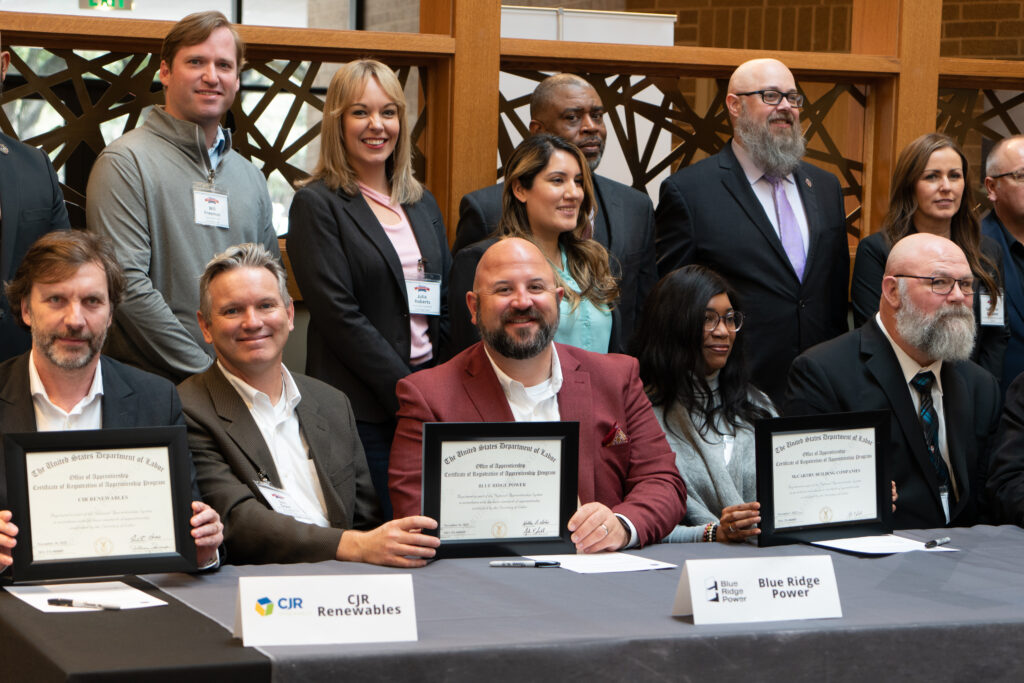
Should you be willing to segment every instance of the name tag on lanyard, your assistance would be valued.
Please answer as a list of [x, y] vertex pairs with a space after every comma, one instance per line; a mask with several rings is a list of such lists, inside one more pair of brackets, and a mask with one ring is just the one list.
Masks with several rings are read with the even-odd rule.
[[226, 191], [213, 184], [197, 182], [193, 184], [194, 219], [196, 224], [225, 229], [229, 229], [228, 195]]

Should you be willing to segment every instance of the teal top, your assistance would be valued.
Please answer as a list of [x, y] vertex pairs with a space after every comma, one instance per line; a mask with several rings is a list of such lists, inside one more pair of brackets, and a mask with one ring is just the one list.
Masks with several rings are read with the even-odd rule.
[[[597, 306], [588, 299], [582, 299], [575, 311], [571, 311], [571, 306], [564, 296], [559, 308], [560, 317], [559, 326], [554, 338], [556, 342], [571, 345], [591, 352], [608, 353], [612, 326], [611, 310], [603, 306]], [[560, 248], [561, 258], [561, 268], [557, 271], [565, 286], [579, 292], [581, 288], [568, 271], [566, 251]]]

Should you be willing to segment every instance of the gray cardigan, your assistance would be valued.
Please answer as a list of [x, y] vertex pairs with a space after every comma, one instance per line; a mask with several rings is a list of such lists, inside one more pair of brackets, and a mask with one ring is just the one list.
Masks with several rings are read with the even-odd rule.
[[[756, 500], [755, 451], [753, 426], [745, 424], [734, 432], [731, 460], [726, 465], [724, 457], [726, 439], [712, 431], [700, 438], [701, 450], [697, 452], [682, 435], [683, 425], [690, 423], [690, 416], [677, 404], [666, 414], [664, 407], [655, 407], [654, 411], [676, 456], [676, 465], [686, 485], [687, 493], [687, 510], [682, 524], [678, 526], [662, 541], [668, 543], [701, 541], [705, 524], [719, 522], [722, 510], [726, 507]], [[774, 417], [778, 413], [764, 394], [751, 387], [749, 398], [768, 409]], [[717, 377], [708, 382], [717, 393]], [[675, 429], [675, 433], [667, 427], [668, 423]]]

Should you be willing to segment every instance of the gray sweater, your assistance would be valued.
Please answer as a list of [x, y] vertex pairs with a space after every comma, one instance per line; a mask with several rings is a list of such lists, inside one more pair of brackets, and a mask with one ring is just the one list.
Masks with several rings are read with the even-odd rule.
[[92, 170], [87, 187], [87, 228], [110, 239], [125, 271], [127, 285], [124, 298], [117, 309], [105, 350], [108, 355], [177, 382], [206, 369], [212, 361], [213, 349], [204, 342], [195, 317], [199, 302], [198, 279], [210, 258], [230, 246], [245, 242], [261, 242], [279, 256], [277, 237], [273, 227], [271, 202], [263, 175], [255, 166], [230, 148], [230, 134], [225, 130], [225, 147], [214, 175], [214, 184], [228, 195], [229, 229], [200, 225], [194, 221], [193, 183], [209, 180], [209, 159], [202, 130], [196, 124], [171, 117], [159, 106], [152, 108], [143, 125], [125, 134], [102, 150]]
[[[687, 511], [682, 524], [676, 527], [662, 542], [701, 542], [705, 524], [719, 522], [722, 510], [726, 507], [756, 500], [756, 467], [754, 433], [752, 425], [745, 424], [730, 434], [719, 425], [719, 430], [727, 433], [726, 437], [710, 432], [699, 438], [701, 449], [697, 452], [683, 435], [684, 425], [690, 424], [690, 416], [677, 404], [667, 414], [662, 407], [655, 407], [654, 411], [676, 456], [676, 465], [686, 485], [687, 495]], [[768, 398], [751, 387], [751, 399], [768, 408], [773, 416], [777, 415]], [[724, 456], [726, 442], [732, 439], [732, 453], [727, 465]], [[709, 378], [712, 389], [717, 393], [717, 378]], [[673, 427], [675, 433], [668, 428], [666, 422]]]

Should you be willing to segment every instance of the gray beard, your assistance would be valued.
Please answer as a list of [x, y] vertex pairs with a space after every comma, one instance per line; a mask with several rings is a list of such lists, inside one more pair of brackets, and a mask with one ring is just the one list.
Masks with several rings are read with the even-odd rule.
[[946, 304], [931, 317], [914, 305], [906, 292], [906, 284], [901, 279], [899, 286], [901, 297], [901, 306], [895, 313], [896, 330], [905, 342], [919, 350], [934, 361], [963, 361], [969, 358], [975, 343], [975, 323], [972, 311], [967, 306], [956, 304]]
[[788, 132], [773, 133], [769, 127], [770, 122], [758, 126], [744, 111], [736, 120], [735, 131], [744, 148], [764, 174], [772, 177], [783, 178], [795, 171], [806, 150], [806, 143], [799, 125], [795, 122]]

